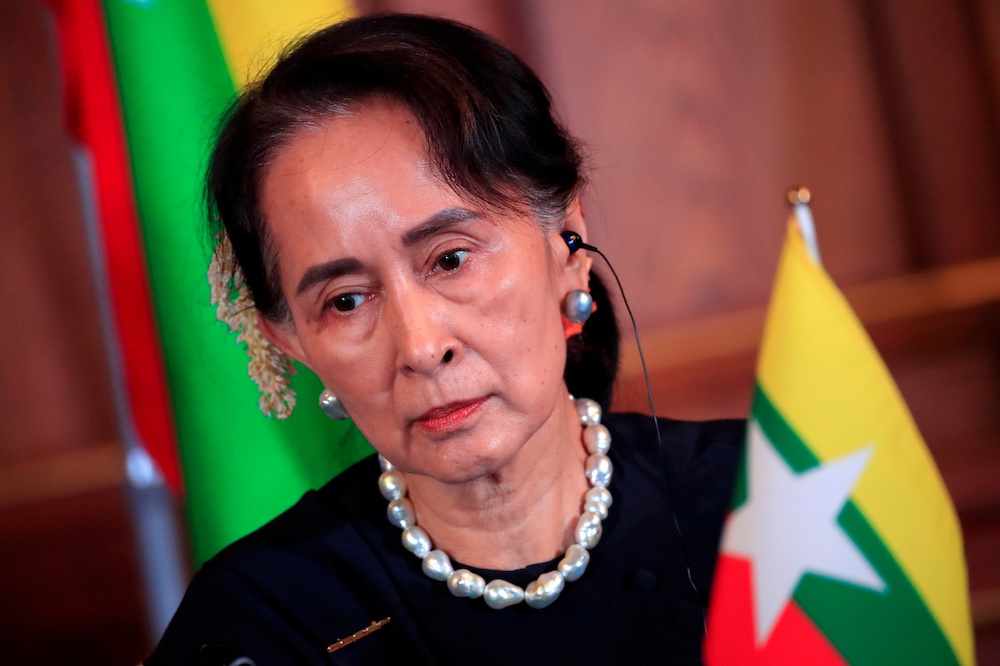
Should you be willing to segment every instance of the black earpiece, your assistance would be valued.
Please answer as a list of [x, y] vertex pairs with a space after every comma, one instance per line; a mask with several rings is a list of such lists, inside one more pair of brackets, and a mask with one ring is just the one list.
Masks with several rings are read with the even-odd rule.
[[560, 235], [569, 248], [571, 255], [580, 249], [585, 249], [598, 252], [597, 248], [584, 242], [581, 237], [577, 232], [570, 230], [565, 230], [559, 233]]

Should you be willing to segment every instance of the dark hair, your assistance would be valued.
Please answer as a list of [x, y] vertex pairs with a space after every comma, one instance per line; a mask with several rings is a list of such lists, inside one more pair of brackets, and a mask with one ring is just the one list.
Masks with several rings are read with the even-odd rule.
[[[266, 317], [279, 322], [288, 318], [288, 307], [280, 288], [279, 272], [260, 201], [260, 189], [273, 155], [302, 130], [332, 116], [342, 115], [381, 98], [404, 104], [422, 128], [433, 169], [461, 196], [501, 211], [530, 207], [541, 224], [559, 228], [568, 205], [583, 187], [582, 160], [576, 143], [553, 117], [550, 97], [540, 80], [518, 57], [480, 32], [450, 20], [412, 15], [384, 14], [347, 20], [317, 32], [291, 48], [262, 80], [248, 88], [228, 111], [210, 161], [207, 177], [207, 200], [212, 236], [225, 230], [257, 309]], [[614, 328], [611, 379], [617, 366], [617, 333], [609, 300], [597, 305]]]

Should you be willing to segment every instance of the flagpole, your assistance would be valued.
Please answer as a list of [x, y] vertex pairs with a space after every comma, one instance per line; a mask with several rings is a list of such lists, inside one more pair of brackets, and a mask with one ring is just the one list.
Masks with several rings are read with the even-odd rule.
[[822, 262], [818, 247], [818, 242], [813, 218], [809, 204], [811, 200], [811, 192], [806, 186], [800, 186], [789, 190], [786, 196], [789, 203], [793, 206], [797, 223], [804, 240], [811, 259], [819, 266]]
[[187, 577], [174, 498], [156, 464], [147, 452], [136, 429], [126, 388], [124, 371], [106, 274], [98, 211], [93, 195], [95, 187], [90, 157], [85, 148], [77, 146], [73, 154], [81, 200], [81, 205], [97, 296], [99, 316], [112, 388], [113, 400], [119, 432], [124, 446], [127, 490], [145, 597], [148, 632], [153, 642], [158, 641], [179, 604], [186, 586]]

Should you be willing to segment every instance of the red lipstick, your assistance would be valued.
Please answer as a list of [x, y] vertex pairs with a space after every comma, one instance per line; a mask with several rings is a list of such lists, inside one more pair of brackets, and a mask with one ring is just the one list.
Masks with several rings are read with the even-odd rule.
[[464, 422], [480, 410], [487, 401], [487, 396], [471, 400], [455, 402], [428, 410], [416, 420], [416, 424], [426, 430], [436, 433], [444, 433], [458, 429]]

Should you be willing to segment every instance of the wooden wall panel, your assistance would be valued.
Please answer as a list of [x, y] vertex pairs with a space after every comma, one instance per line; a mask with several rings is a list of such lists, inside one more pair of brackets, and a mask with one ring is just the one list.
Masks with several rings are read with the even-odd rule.
[[114, 437], [108, 383], [100, 337], [95, 296], [68, 137], [62, 129], [58, 71], [45, 12], [37, 2], [7, 0], [0, 25], [0, 228], [4, 237], [0, 244], [0, 341], [3, 370], [0, 374], [0, 419], [4, 432], [0, 453], [0, 463], [21, 461], [35, 456], [101, 444]]
[[121, 491], [112, 487], [66, 497], [55, 498], [11, 508], [0, 508], [0, 655], [0, 663], [9, 664], [100, 666], [137, 664], [145, 655], [150, 645], [139, 600], [141, 596], [126, 508]]
[[897, 189], [907, 220], [904, 242], [908, 245], [914, 269], [989, 256], [1000, 251], [1000, 224], [994, 223], [1000, 210], [1000, 147], [989, 68], [984, 41], [988, 37], [973, 4], [959, 1], [922, 3], [893, 1], [857, 4], [867, 28], [867, 45], [877, 77], [885, 131], [892, 144]]
[[[782, 198], [786, 187], [804, 182], [814, 189], [821, 236], [833, 271], [849, 281], [885, 276], [903, 268], [898, 244], [899, 218], [885, 171], [885, 145], [881, 142], [864, 53], [858, 53], [859, 27], [844, 3], [637, 2], [620, 5], [584, 0], [570, 12], [559, 2], [532, 3], [536, 19], [546, 33], [542, 63], [570, 126], [593, 148], [592, 232], [617, 263], [643, 325], [653, 327], [764, 303], [767, 297], [787, 215]], [[866, 253], [851, 251], [860, 238], [866, 242]]]
[[69, 139], [63, 128], [59, 77], [53, 43], [53, 27], [42, 4], [28, 0], [3, 0], [0, 24], [0, 313], [0, 504], [0, 662], [12, 664], [129, 664], [141, 660], [147, 645], [132, 539], [124, 497], [119, 486], [122, 474], [92, 278]]

